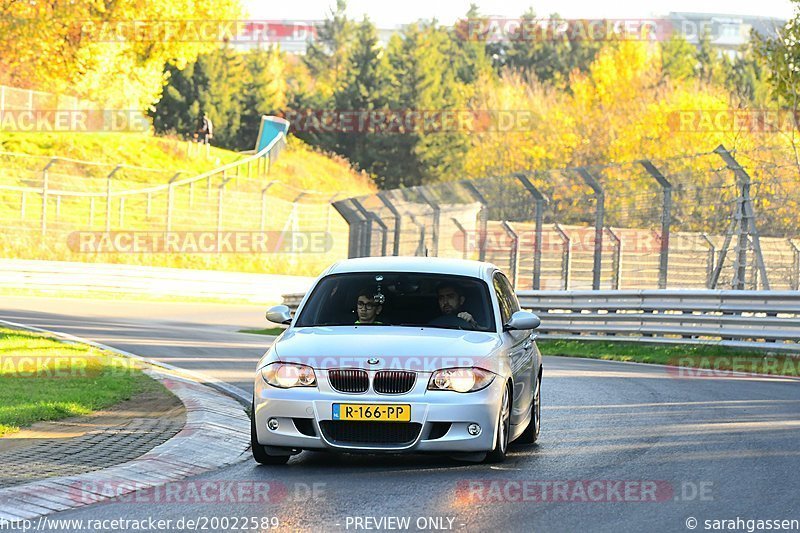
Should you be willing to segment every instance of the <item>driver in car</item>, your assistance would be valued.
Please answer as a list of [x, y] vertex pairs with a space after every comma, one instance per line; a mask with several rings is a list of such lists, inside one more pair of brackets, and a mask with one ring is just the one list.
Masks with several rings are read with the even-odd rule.
[[461, 319], [474, 329], [482, 330], [486, 330], [487, 328], [480, 326], [471, 314], [463, 309], [465, 299], [462, 290], [459, 286], [454, 284], [442, 283], [437, 288], [438, 304], [442, 315], [430, 322], [434, 324], [449, 322], [448, 317]]
[[376, 319], [382, 310], [382, 305], [377, 303], [375, 300], [374, 292], [367, 289], [364, 289], [359, 292], [357, 299], [356, 309], [358, 318], [354, 324], [383, 324]]

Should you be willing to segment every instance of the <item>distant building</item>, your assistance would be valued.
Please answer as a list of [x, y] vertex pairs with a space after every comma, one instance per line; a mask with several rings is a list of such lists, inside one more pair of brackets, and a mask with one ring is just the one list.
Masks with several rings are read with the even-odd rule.
[[749, 42], [751, 37], [751, 30], [755, 30], [759, 34], [766, 37], [777, 37], [777, 31], [785, 25], [786, 20], [775, 18], [739, 15], [680, 12], [671, 12], [666, 18], [671, 22], [673, 32], [682, 33], [688, 42], [697, 45], [704, 32], [708, 31], [712, 45], [728, 55], [735, 54], [741, 47]]
[[[740, 47], [750, 41], [751, 29], [767, 37], [777, 36], [777, 30], [785, 24], [785, 20], [776, 18], [740, 15], [681, 12], [672, 12], [658, 19], [667, 21], [672, 33], [680, 33], [691, 43], [697, 45], [704, 32], [709, 31], [712, 45], [724, 53], [731, 55], [736, 54]], [[316, 30], [321, 21], [290, 21], [255, 21], [245, 26], [243, 34], [238, 37], [233, 44], [237, 49], [247, 50], [252, 48], [279, 45], [284, 52], [301, 55], [306, 52], [307, 45], [316, 38]], [[394, 28], [378, 28], [378, 42], [385, 47], [393, 35], [402, 33], [404, 26], [398, 26]]]

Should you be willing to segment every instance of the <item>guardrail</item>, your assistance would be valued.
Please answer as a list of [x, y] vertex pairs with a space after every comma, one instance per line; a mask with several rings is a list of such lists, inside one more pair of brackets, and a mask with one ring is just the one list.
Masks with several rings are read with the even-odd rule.
[[[541, 338], [548, 339], [632, 341], [650, 343], [694, 344], [716, 344], [733, 347], [751, 348], [800, 353], [800, 292], [792, 291], [690, 290], [622, 290], [618, 291], [521, 291], [517, 293], [522, 307], [536, 313], [543, 320], [539, 330]], [[296, 310], [304, 294], [283, 294], [283, 303]]]

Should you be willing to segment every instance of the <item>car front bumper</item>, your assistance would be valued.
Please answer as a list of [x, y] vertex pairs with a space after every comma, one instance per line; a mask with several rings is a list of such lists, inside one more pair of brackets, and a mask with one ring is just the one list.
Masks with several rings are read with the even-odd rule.
[[[347, 452], [425, 452], [470, 453], [491, 451], [494, 446], [504, 382], [498, 375], [486, 389], [469, 393], [425, 390], [431, 373], [419, 373], [414, 388], [407, 394], [389, 395], [370, 392], [357, 394], [340, 393], [329, 386], [324, 371], [317, 371], [318, 387], [283, 389], [266, 384], [259, 374], [255, 380], [254, 420], [259, 444], [275, 448], [314, 449], [326, 449]], [[385, 443], [344, 442], [333, 438], [322, 429], [320, 422], [333, 421], [333, 403], [368, 404], [410, 404], [412, 417], [408, 424], [419, 424], [420, 429], [413, 442]], [[466, 427], [474, 423], [480, 425], [482, 431], [477, 435], [470, 435]], [[272, 431], [266, 423], [272, 418], [277, 419], [278, 427]], [[313, 436], [306, 434], [309, 421], [313, 426]], [[445, 434], [441, 434], [442, 423], [450, 425]], [[305, 423], [305, 431], [300, 431], [297, 420]], [[363, 422], [363, 427], [368, 431], [372, 422]]]

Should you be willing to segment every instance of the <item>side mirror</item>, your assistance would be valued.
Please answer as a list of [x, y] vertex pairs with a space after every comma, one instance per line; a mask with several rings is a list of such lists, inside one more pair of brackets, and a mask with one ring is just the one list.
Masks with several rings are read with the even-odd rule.
[[513, 314], [508, 322], [504, 326], [503, 330], [530, 330], [538, 328], [541, 322], [540, 318], [534, 313], [526, 311], [518, 311]]
[[271, 322], [281, 324], [290, 324], [292, 320], [291, 310], [288, 306], [284, 305], [278, 305], [270, 308], [266, 313], [266, 319]]

